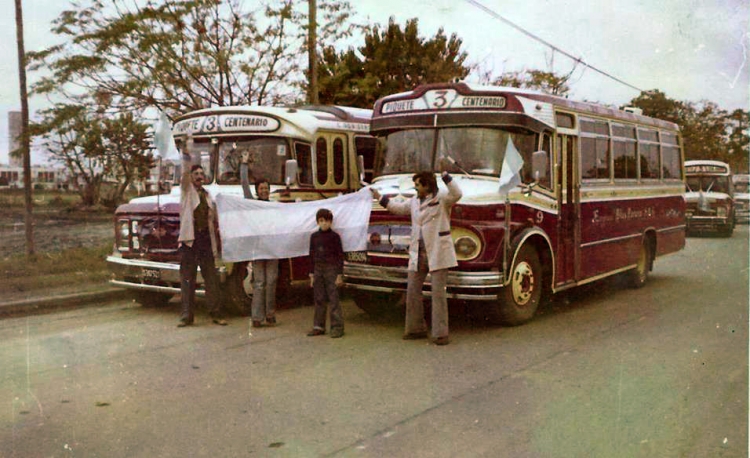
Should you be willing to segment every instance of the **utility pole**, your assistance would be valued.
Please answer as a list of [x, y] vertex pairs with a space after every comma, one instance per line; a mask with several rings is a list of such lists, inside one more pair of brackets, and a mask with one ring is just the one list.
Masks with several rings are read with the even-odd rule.
[[26, 83], [26, 64], [24, 42], [22, 4], [22, 0], [15, 0], [18, 57], [19, 77], [21, 105], [21, 149], [23, 156], [25, 211], [26, 254], [30, 257], [35, 254], [33, 232], [32, 195], [30, 153], [29, 118], [28, 103], [28, 97]]
[[309, 6], [309, 22], [308, 41], [309, 79], [308, 100], [310, 104], [315, 105], [319, 104], [317, 77], [317, 64], [316, 45], [317, 41], [316, 32], [317, 27], [316, 16], [316, 0], [308, 0]]

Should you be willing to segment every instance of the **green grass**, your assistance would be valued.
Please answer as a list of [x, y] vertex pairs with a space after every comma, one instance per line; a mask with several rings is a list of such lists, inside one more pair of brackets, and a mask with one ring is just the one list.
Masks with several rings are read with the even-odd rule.
[[112, 249], [111, 242], [97, 247], [73, 248], [57, 252], [37, 254], [31, 257], [21, 254], [0, 260], [0, 291], [19, 292], [41, 290], [81, 283], [103, 282], [110, 278], [105, 259]]

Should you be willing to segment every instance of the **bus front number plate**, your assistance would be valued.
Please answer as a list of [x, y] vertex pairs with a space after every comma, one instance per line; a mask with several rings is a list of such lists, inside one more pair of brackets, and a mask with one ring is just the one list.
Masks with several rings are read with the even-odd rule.
[[143, 268], [142, 273], [144, 281], [149, 282], [159, 281], [160, 279], [160, 271], [157, 269]]
[[347, 261], [357, 263], [367, 263], [367, 251], [354, 251], [352, 252], [346, 252], [345, 255]]

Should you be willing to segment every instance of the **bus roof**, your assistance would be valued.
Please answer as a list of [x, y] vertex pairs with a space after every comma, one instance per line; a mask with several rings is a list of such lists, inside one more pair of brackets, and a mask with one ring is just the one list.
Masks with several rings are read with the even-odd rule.
[[423, 96], [427, 91], [443, 89], [452, 89], [461, 95], [482, 96], [497, 96], [502, 94], [516, 96], [521, 96], [529, 99], [547, 103], [585, 115], [598, 116], [675, 131], [679, 130], [678, 124], [594, 103], [573, 101], [563, 97], [546, 94], [533, 90], [509, 87], [480, 85], [462, 82], [455, 83], [441, 83], [422, 85], [411, 91], [390, 95], [380, 99], [376, 102], [373, 117], [389, 116], [381, 112], [383, 105], [388, 102], [403, 99], [417, 99]]

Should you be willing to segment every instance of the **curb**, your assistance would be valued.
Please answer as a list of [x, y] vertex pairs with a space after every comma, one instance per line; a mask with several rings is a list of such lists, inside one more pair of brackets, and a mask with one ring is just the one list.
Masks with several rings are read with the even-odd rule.
[[55, 295], [43, 297], [38, 297], [4, 303], [0, 303], [0, 318], [11, 315], [15, 316], [42, 313], [52, 310], [57, 309], [78, 307], [92, 303], [123, 299], [131, 297], [130, 291], [126, 289], [113, 288], [100, 291], [59, 295]]

